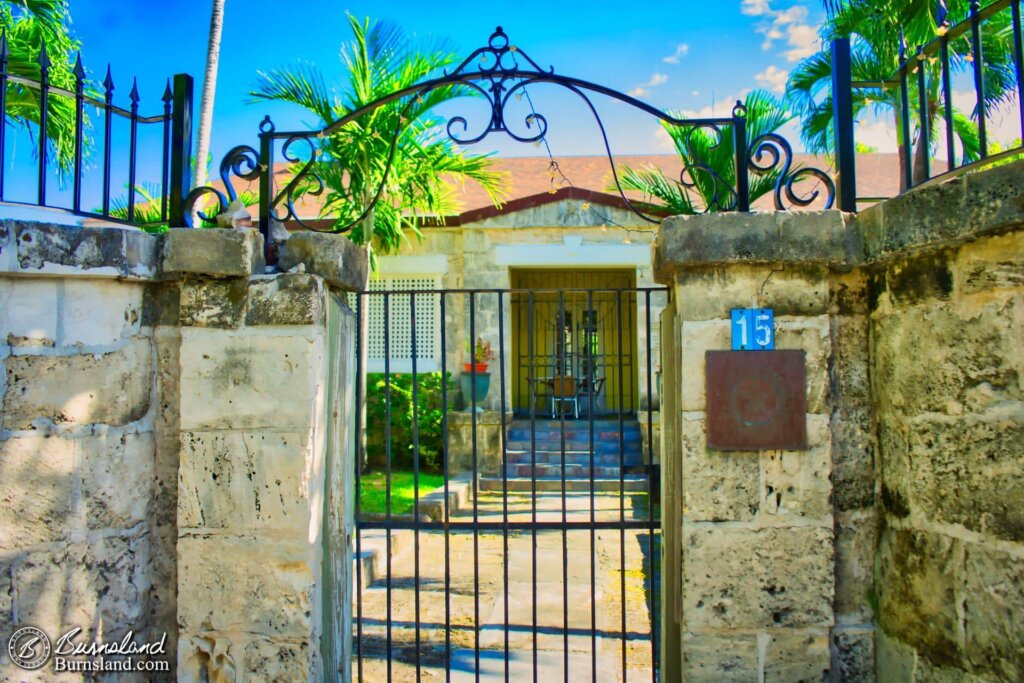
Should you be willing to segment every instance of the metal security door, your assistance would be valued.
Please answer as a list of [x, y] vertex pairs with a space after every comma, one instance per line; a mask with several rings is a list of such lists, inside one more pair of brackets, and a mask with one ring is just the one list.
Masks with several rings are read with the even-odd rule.
[[[366, 362], [374, 370], [366, 381], [367, 421], [356, 426], [367, 442], [367, 462], [378, 464], [357, 470], [354, 679], [362, 681], [629, 681], [658, 680], [660, 561], [660, 523], [653, 412], [626, 411], [629, 363], [620, 357], [608, 365], [616, 375], [612, 409], [599, 412], [593, 378], [599, 347], [593, 343], [595, 301], [610, 301], [614, 343], [607, 345], [621, 355], [644, 339], [647, 349], [631, 361], [644, 396], [654, 397], [655, 359], [650, 345], [652, 322], [667, 296], [663, 288], [548, 290], [407, 290], [366, 292], [355, 298], [356, 312], [375, 309], [383, 348]], [[511, 375], [520, 359], [510, 354], [512, 306], [523, 307], [528, 332], [542, 320], [537, 303], [554, 306], [556, 319], [583, 330], [573, 342], [556, 343], [552, 362], [560, 369], [574, 368], [572, 392], [560, 397], [554, 419], [548, 406], [513, 414]], [[487, 369], [468, 365], [466, 340], [490, 341], [495, 354]], [[425, 357], [418, 346], [418, 329], [440, 329], [436, 357]], [[538, 352], [537, 335], [525, 336], [527, 367]], [[395, 329], [410, 330], [394, 340]]]

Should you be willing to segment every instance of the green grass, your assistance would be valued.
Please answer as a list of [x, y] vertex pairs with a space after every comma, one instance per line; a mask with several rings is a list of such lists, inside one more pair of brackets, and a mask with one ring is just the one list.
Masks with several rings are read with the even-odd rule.
[[[360, 497], [361, 513], [385, 514], [387, 510], [386, 476], [384, 472], [373, 472], [361, 474]], [[414, 472], [393, 470], [391, 474], [391, 514], [405, 514], [412, 511], [414, 502]], [[430, 491], [443, 485], [444, 481], [443, 475], [425, 473], [421, 472], [419, 476], [419, 491], [421, 496]]]

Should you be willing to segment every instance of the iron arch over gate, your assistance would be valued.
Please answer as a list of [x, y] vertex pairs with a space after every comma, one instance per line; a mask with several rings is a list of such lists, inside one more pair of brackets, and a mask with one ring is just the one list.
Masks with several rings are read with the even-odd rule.
[[[836, 184], [828, 174], [818, 168], [794, 166], [793, 148], [785, 138], [772, 132], [749, 142], [745, 107], [738, 101], [729, 118], [682, 118], [619, 91], [592, 82], [555, 73], [554, 68], [543, 69], [527, 54], [512, 43], [499, 25], [489, 38], [488, 44], [473, 51], [452, 72], [394, 92], [348, 114], [318, 130], [278, 131], [268, 116], [259, 125], [259, 150], [249, 145], [235, 146], [224, 157], [218, 169], [227, 194], [212, 186], [197, 187], [185, 199], [185, 216], [190, 228], [195, 205], [211, 195], [217, 200], [217, 213], [196, 212], [204, 220], [212, 220], [239, 196], [231, 183], [232, 177], [259, 184], [259, 227], [269, 248], [271, 222], [293, 221], [306, 229], [338, 233], [350, 231], [366, 218], [384, 195], [400, 135], [410, 123], [407, 116], [413, 104], [437, 89], [460, 87], [468, 94], [482, 97], [490, 106], [490, 119], [477, 133], [471, 133], [469, 120], [460, 114], [449, 118], [444, 130], [451, 140], [461, 145], [477, 144], [493, 133], [503, 133], [522, 143], [540, 142], [549, 131], [545, 116], [532, 111], [523, 122], [527, 131], [517, 132], [506, 117], [510, 100], [533, 84], [554, 84], [577, 95], [598, 126], [616, 188], [628, 208], [648, 222], [660, 223], [642, 204], [625, 196], [606, 131], [591, 95], [600, 95], [626, 104], [684, 132], [688, 140], [701, 130], [711, 138], [710, 149], [716, 149], [731, 139], [735, 160], [735, 183], [728, 182], [706, 160], [696, 159], [684, 164], [678, 183], [684, 188], [703, 188], [707, 203], [703, 211], [750, 211], [750, 175], [775, 174], [773, 197], [776, 210], [811, 205], [821, 194], [817, 188], [802, 197], [794, 187], [801, 179], [812, 178], [824, 185], [826, 209], [834, 205]], [[316, 169], [322, 153], [322, 141], [368, 114], [397, 102], [403, 113], [392, 137], [386, 167], [370, 199], [354, 219], [326, 228], [306, 224], [296, 213], [295, 203], [302, 195], [321, 196], [326, 186]], [[274, 187], [275, 150], [279, 143], [282, 158], [298, 168], [280, 190]]]

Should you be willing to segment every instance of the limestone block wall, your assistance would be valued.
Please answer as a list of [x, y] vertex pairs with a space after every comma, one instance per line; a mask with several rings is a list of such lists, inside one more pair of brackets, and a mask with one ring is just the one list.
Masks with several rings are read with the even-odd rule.
[[[347, 680], [351, 629], [351, 545], [356, 321], [338, 295], [359, 286], [365, 276], [366, 260], [348, 240], [320, 235], [295, 236], [284, 248], [282, 260], [292, 272], [264, 274], [261, 240], [254, 231], [174, 230], [160, 237], [118, 228], [89, 229], [0, 221], [0, 593], [0, 639], [24, 624], [42, 628], [52, 639], [78, 626], [83, 642], [120, 640], [130, 629], [138, 643], [165, 639], [162, 659], [172, 666], [159, 680]], [[4, 647], [0, 653], [0, 677], [22, 680], [32, 675], [13, 668]], [[34, 675], [49, 681], [54, 671], [45, 667]], [[61, 680], [84, 680], [84, 673]]]
[[[1018, 681], [1024, 678], [1024, 331], [1024, 171], [1019, 164], [900, 198], [858, 220], [871, 235], [868, 247], [885, 259], [871, 280], [871, 377], [879, 445], [881, 531], [875, 565], [875, 598], [879, 628], [878, 661], [879, 681]], [[899, 242], [911, 239], [910, 249]]]
[[[68, 231], [31, 223], [0, 221], [0, 538], [0, 636], [5, 641], [14, 629], [32, 624], [55, 638], [77, 627], [83, 629], [79, 640], [120, 639], [130, 629], [140, 641], [159, 640], [166, 632], [168, 653], [174, 651], [176, 636], [175, 506], [177, 469], [176, 447], [168, 445], [166, 390], [170, 359], [160, 352], [160, 335], [147, 311], [147, 284], [155, 269], [157, 240], [141, 233], [92, 230]], [[24, 679], [32, 675], [14, 668], [5, 646], [0, 653], [0, 671]], [[46, 680], [51, 674], [40, 670], [35, 679]]]

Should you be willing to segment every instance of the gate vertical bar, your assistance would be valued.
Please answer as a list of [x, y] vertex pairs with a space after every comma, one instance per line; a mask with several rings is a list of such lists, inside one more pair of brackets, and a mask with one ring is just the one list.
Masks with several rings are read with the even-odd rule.
[[921, 160], [922, 166], [921, 176], [923, 180], [927, 180], [931, 177], [930, 168], [930, 115], [927, 88], [926, 59], [923, 48], [919, 46], [916, 54], [918, 90], [919, 124], [919, 145], [923, 145], [924, 153]]
[[657, 599], [658, 591], [655, 582], [655, 565], [654, 484], [654, 449], [653, 426], [654, 392], [652, 364], [652, 352], [651, 335], [652, 331], [651, 308], [651, 290], [647, 289], [645, 293], [646, 356], [647, 402], [647, 412], [648, 456], [647, 464], [648, 482], [647, 508], [648, 512], [648, 574], [650, 585], [651, 614], [650, 618], [652, 683], [657, 683], [657, 654], [658, 650], [657, 631], [658, 620], [657, 613]]
[[906, 42], [902, 28], [899, 35], [899, 60], [901, 64], [899, 72], [900, 80], [900, 131], [902, 135], [901, 151], [904, 157], [902, 185], [904, 191], [912, 188], [914, 184], [913, 179], [913, 157], [911, 141], [911, 136], [908, 74], [908, 63], [906, 55]]
[[[184, 213], [184, 200], [191, 187], [192, 131], [193, 99], [194, 83], [192, 77], [186, 74], [176, 74], [173, 79], [174, 86], [173, 91], [171, 157], [171, 167], [169, 209], [169, 227], [182, 227], [186, 225]], [[261, 156], [261, 163], [267, 164], [267, 156]], [[109, 158], [107, 168], [107, 181], [109, 185]], [[108, 134], [109, 132], [109, 109], [108, 111]], [[261, 179], [261, 201], [263, 188]], [[109, 201], [109, 195], [105, 198]]]
[[499, 344], [500, 412], [501, 435], [502, 503], [503, 535], [503, 555], [504, 623], [504, 674], [506, 683], [510, 682], [510, 676], [509, 593], [509, 556], [508, 533], [508, 460], [506, 413], [505, 342], [503, 293], [499, 291], [497, 295]]
[[412, 389], [411, 393], [412, 407], [412, 422], [414, 487], [413, 509], [414, 531], [414, 598], [415, 620], [415, 658], [417, 683], [421, 680], [421, 642], [420, 559], [419, 496], [419, 448], [418, 415], [417, 343], [416, 334], [416, 292], [409, 291], [411, 351]]
[[168, 207], [169, 187], [171, 131], [172, 111], [173, 93], [170, 80], [168, 78], [162, 100], [164, 104], [163, 121], [163, 130], [161, 176], [161, 221], [168, 221]]
[[586, 352], [588, 360], [588, 375], [585, 379], [589, 382], [588, 395], [588, 447], [590, 455], [590, 489], [589, 493], [590, 519], [590, 574], [591, 624], [591, 652], [592, 680], [597, 683], [597, 640], [596, 617], [596, 533], [595, 529], [596, 515], [596, 487], [595, 483], [596, 461], [594, 434], [594, 393], [596, 374], [594, 362], [594, 341], [590, 336], [596, 333], [597, 325], [593, 299], [593, 289], [587, 291], [587, 314], [590, 318], [586, 323]]
[[137, 157], [139, 96], [137, 85], [137, 79], [135, 79], [130, 94], [130, 102], [129, 162], [128, 199], [127, 218], [129, 222], [134, 222], [135, 216], [135, 205]]
[[952, 171], [956, 166], [954, 140], [955, 133], [954, 128], [954, 116], [952, 99], [951, 70], [949, 51], [949, 41], [947, 35], [941, 35], [940, 40], [940, 64], [942, 79], [942, 85], [944, 105], [944, 115], [946, 124], [947, 171]]
[[625, 575], [625, 451], [624, 424], [624, 378], [622, 289], [616, 291], [616, 312], [618, 369], [617, 367], [618, 383], [618, 428], [619, 478], [620, 482], [619, 493], [620, 523], [619, 527], [620, 553], [620, 568], [621, 632], [621, 652], [623, 683], [626, 683], [628, 677], [627, 644], [627, 613]]
[[385, 515], [388, 526], [385, 539], [386, 553], [386, 636], [387, 680], [391, 683], [393, 672], [393, 601], [392, 590], [393, 586], [392, 549], [392, 534], [391, 523], [393, 519], [392, 484], [392, 445], [390, 429], [391, 425], [391, 376], [390, 361], [391, 357], [390, 340], [390, 292], [385, 291], [382, 295], [383, 317], [385, 404]]
[[451, 683], [451, 656], [450, 569], [450, 463], [448, 409], [447, 349], [446, 303], [445, 292], [441, 291], [439, 297], [441, 330], [440, 335], [442, 391], [442, 429], [444, 449], [443, 475], [444, 479], [444, 517], [443, 522], [444, 544], [445, 629], [445, 683]]
[[[568, 563], [566, 473], [567, 467], [565, 419], [565, 391], [568, 378], [571, 374], [567, 364], [567, 348], [572, 330], [567, 324], [565, 308], [565, 291], [559, 291], [558, 296], [559, 309], [558, 318], [559, 329], [557, 338], [560, 342], [557, 351], [559, 355], [559, 369], [556, 375], [561, 375], [559, 391], [563, 400], [559, 402], [560, 408], [560, 444], [561, 476], [562, 566], [563, 607], [563, 672], [565, 683], [569, 681], [569, 634], [568, 611]], [[578, 401], [573, 402], [578, 415]]]
[[835, 146], [837, 178], [838, 209], [847, 212], [855, 212], [857, 207], [856, 172], [852, 86], [851, 55], [851, 42], [848, 36], [833, 40], [831, 44], [833, 120], [835, 135]]
[[1024, 37], [1022, 37], [1022, 23], [1021, 8], [1022, 0], [1014, 0], [1012, 4], [1013, 44], [1015, 72], [1017, 87], [1017, 98], [1022, 137], [1024, 137]]
[[0, 201], [4, 201], [4, 187], [6, 160], [6, 131], [7, 123], [6, 108], [8, 75], [7, 71], [9, 50], [6, 34], [6, 27], [0, 34]]
[[472, 460], [473, 516], [474, 600], [474, 661], [475, 679], [478, 683], [480, 679], [480, 616], [479, 593], [479, 517], [477, 484], [479, 475], [478, 463], [476, 375], [477, 376], [475, 357], [476, 323], [475, 311], [476, 303], [475, 291], [469, 294], [471, 385], [471, 436]]
[[[357, 677], [358, 681], [363, 682], [362, 633], [362, 596], [363, 590], [362, 579], [361, 534], [361, 480], [362, 458], [359, 454], [355, 459], [355, 519], [356, 595], [356, 643]], [[362, 363], [362, 347], [367, 341], [357, 334], [356, 347], [356, 382], [355, 403], [357, 407], [363, 399], [360, 388], [361, 384], [358, 379], [365, 370]], [[364, 426], [361, 417], [361, 411], [357, 409], [355, 413], [355, 444], [361, 444]], [[361, 319], [363, 312], [363, 293], [356, 293], [357, 319]]]
[[[538, 619], [537, 600], [537, 490], [535, 473], [537, 464], [536, 445], [536, 410], [535, 401], [531, 399], [530, 414], [530, 446], [531, 452], [530, 461], [531, 483], [531, 519], [532, 523], [531, 534], [532, 550], [531, 554], [532, 570], [532, 646], [533, 682], [538, 683], [538, 634], [537, 623]], [[528, 357], [530, 386], [536, 387], [536, 371], [534, 330], [535, 326], [535, 292], [531, 289], [528, 293], [528, 314], [527, 318], [528, 334]]]
[[737, 201], [737, 209], [741, 212], [750, 212], [750, 200], [748, 154], [747, 123], [746, 119], [747, 111], [740, 101], [738, 101], [733, 111], [733, 133], [734, 141]]

